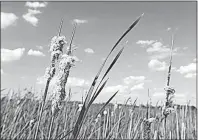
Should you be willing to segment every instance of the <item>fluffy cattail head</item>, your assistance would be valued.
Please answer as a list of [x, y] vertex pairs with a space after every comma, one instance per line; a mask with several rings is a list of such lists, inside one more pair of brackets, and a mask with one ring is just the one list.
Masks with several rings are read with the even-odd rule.
[[83, 104], [79, 104], [78, 107], [78, 112], [80, 112], [82, 110]]
[[167, 116], [172, 113], [175, 112], [175, 109], [171, 107], [167, 108], [166, 107], [163, 111], [163, 113], [166, 117]]
[[65, 36], [54, 36], [51, 41], [50, 48], [51, 55], [51, 59], [52, 63], [57, 60], [58, 60], [63, 51], [63, 46], [67, 43], [66, 38]]
[[105, 116], [107, 113], [107, 111], [105, 109], [103, 113]]
[[60, 50], [61, 52], [63, 48], [63, 45], [67, 43], [66, 38], [65, 36], [55, 36], [51, 39], [50, 50], [51, 52]]
[[174, 107], [173, 100], [175, 92], [175, 91], [171, 86], [170, 88], [169, 86], [165, 88], [166, 94], [166, 100], [165, 105], [163, 109], [163, 114], [165, 117], [169, 115], [170, 113], [174, 112]]

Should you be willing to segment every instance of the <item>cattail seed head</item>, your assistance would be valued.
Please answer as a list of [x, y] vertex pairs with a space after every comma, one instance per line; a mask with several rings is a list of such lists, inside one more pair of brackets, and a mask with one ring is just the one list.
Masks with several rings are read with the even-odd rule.
[[75, 62], [77, 61], [77, 57], [70, 55], [64, 54], [62, 55], [61, 55], [59, 63], [58, 68], [59, 71], [55, 80], [56, 81], [55, 83], [55, 87], [54, 87], [52, 104], [52, 110], [53, 114], [58, 114], [56, 113], [60, 110], [61, 106], [62, 103], [66, 96], [65, 89], [65, 88], [69, 74], [70, 70], [70, 68], [74, 66]]
[[105, 116], [107, 113], [107, 111], [105, 109], [103, 113]]
[[83, 104], [79, 104], [78, 107], [78, 112], [80, 112], [82, 110]]

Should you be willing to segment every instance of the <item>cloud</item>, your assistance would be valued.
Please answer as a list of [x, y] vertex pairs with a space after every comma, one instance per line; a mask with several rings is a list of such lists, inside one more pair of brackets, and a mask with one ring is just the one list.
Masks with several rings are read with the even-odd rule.
[[197, 62], [197, 59], [195, 58], [194, 57], [193, 62]]
[[156, 71], [163, 71], [167, 69], [168, 67], [165, 62], [162, 62], [156, 59], [154, 59], [150, 60], [150, 62], [148, 64], [148, 66], [151, 70]]
[[45, 54], [39, 51], [34, 50], [30, 49], [28, 52], [28, 55], [35, 56], [45, 56]]
[[140, 83], [145, 81], [146, 77], [144, 76], [131, 76], [124, 78], [124, 80], [123, 80], [125, 84], [129, 85], [130, 84], [135, 84]]
[[[170, 52], [171, 50], [168, 46], [162, 45], [164, 44], [159, 41], [155, 40], [139, 40], [139, 41], [135, 43], [139, 44], [144, 45], [140, 47], [145, 47], [146, 45], [147, 49], [146, 50], [148, 54], [149, 54], [151, 59], [164, 59], [170, 56]], [[180, 49], [178, 48], [174, 48], [173, 51], [174, 52], [171, 54], [176, 55], [179, 54], [176, 52]]]
[[137, 90], [144, 89], [144, 83], [139, 83], [141, 84], [134, 85], [130, 90], [132, 91]]
[[1, 51], [1, 61], [4, 62], [8, 62], [16, 60], [20, 60], [20, 59], [24, 53], [25, 49], [26, 48], [19, 48], [12, 50], [2, 48]]
[[38, 22], [38, 18], [35, 17], [36, 14], [40, 14], [42, 13], [38, 10], [36, 10], [28, 9], [28, 13], [24, 14], [23, 17], [25, 20], [34, 26], [37, 26]]
[[[165, 53], [160, 53], [154, 54], [150, 56], [150, 59], [161, 59], [159, 60], [164, 59], [166, 59], [164, 58], [170, 57], [170, 52], [163, 52]], [[172, 56], [176, 55], [178, 54], [174, 52], [173, 51]]]
[[87, 20], [75, 19], [74, 18], [73, 22], [79, 24], [89, 23], [88, 22]]
[[68, 83], [68, 86], [80, 87], [87, 86], [90, 84], [89, 81], [88, 81], [84, 79], [73, 77], [69, 77], [67, 83], [68, 81], [67, 85]]
[[87, 49], [83, 50], [87, 53], [92, 53], [93, 54], [94, 53], [93, 49], [89, 48], [85, 48]]
[[1, 12], [1, 29], [4, 29], [8, 27], [9, 26], [17, 24], [16, 23], [16, 21], [18, 18], [15, 14], [11, 13], [7, 13]]
[[25, 6], [32, 8], [36, 8], [34, 9], [38, 8], [41, 8], [46, 7], [48, 3], [46, 2], [26, 2]]
[[37, 49], [42, 50], [43, 50], [43, 46], [36, 46]]
[[147, 50], [148, 53], [159, 52], [168, 52], [171, 50], [165, 46], [162, 46], [164, 45], [160, 42], [156, 42], [152, 44], [151, 47], [150, 46]]
[[[87, 80], [75, 77], [68, 77], [66, 85], [68, 86], [75, 87], [80, 87], [89, 86], [90, 82], [89, 84], [89, 80], [88, 82]], [[42, 84], [40, 85], [46, 84], [47, 79], [43, 76], [37, 78], [37, 82], [35, 83], [40, 84]], [[50, 83], [50, 85], [54, 86], [54, 85], [56, 81], [57, 76], [55, 76]]]
[[176, 71], [183, 75], [184, 75], [185, 78], [195, 78], [196, 76], [196, 63], [191, 63], [186, 66], [179, 66], [181, 67], [177, 70]]
[[140, 40], [135, 43], [138, 44], [143, 45], [140, 47], [144, 47], [152, 44], [157, 41], [153, 40]]
[[128, 86], [121, 85], [117, 85], [115, 86], [109, 86], [104, 89], [104, 92], [115, 92], [119, 90], [120, 93], [125, 92], [126, 92], [126, 91], [128, 87]]

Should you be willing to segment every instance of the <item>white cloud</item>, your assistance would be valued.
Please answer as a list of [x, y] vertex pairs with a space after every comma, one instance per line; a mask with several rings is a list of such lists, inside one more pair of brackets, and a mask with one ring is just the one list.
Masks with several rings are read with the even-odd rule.
[[162, 46], [164, 45], [160, 42], [156, 42], [152, 44], [152, 46], [147, 49], [148, 54], [149, 53], [158, 52], [168, 52], [171, 50], [165, 46]]
[[43, 50], [43, 46], [37, 46], [35, 47], [39, 49], [39, 50]]
[[93, 54], [94, 53], [93, 49], [89, 48], [85, 48], [87, 49], [83, 50], [87, 53], [92, 53]]
[[[164, 59], [170, 56], [170, 51], [172, 50], [168, 47], [164, 45], [160, 41], [154, 40], [139, 40], [139, 41], [135, 43], [143, 45], [142, 47], [148, 46], [147, 47], [147, 49], [146, 50], [148, 54], [149, 54], [151, 59]], [[172, 55], [177, 55], [177, 51], [179, 50], [178, 46], [177, 48], [174, 48], [173, 51]]]
[[140, 47], [144, 47], [152, 44], [157, 41], [153, 40], [140, 40], [135, 43], [138, 44], [143, 45]]
[[38, 10], [34, 9], [35, 10], [29, 9], [28, 8], [28, 13], [33, 14], [31, 15], [41, 14], [42, 12]]
[[128, 87], [128, 86], [121, 85], [117, 85], [115, 86], [109, 86], [104, 89], [104, 92], [115, 92], [119, 90], [120, 93], [125, 92], [126, 92], [126, 91]]
[[46, 7], [48, 3], [46, 2], [26, 2], [25, 6], [32, 8], [36, 8], [34, 9], [38, 8], [41, 8]]
[[34, 50], [30, 49], [28, 52], [28, 55], [37, 56], [45, 56], [45, 54], [39, 51]]
[[[68, 77], [66, 85], [68, 86], [77, 87], [89, 86], [89, 81], [79, 78], [73, 77]], [[39, 84], [43, 84], [41, 85], [46, 84], [46, 80], [47, 81], [45, 77], [43, 76], [37, 78], [37, 82], [35, 83]], [[54, 86], [54, 85], [56, 81], [56, 78], [58, 77], [55, 76], [50, 83], [50, 85]]]
[[90, 84], [89, 81], [88, 81], [84, 79], [73, 77], [69, 77], [67, 82], [68, 86], [74, 86], [78, 87], [87, 86]]
[[137, 90], [144, 89], [144, 83], [139, 83], [141, 84], [134, 85], [130, 90], [132, 91]]
[[179, 72], [181, 74], [183, 74], [185, 78], [192, 78], [196, 77], [196, 63], [191, 63], [186, 66], [180, 66], [180, 68], [176, 71]]
[[152, 59], [148, 64], [148, 66], [151, 70], [156, 71], [163, 71], [167, 69], [168, 67], [165, 62], [162, 62], [156, 59]]
[[28, 13], [24, 14], [23, 17], [25, 20], [34, 26], [37, 26], [38, 22], [38, 18], [35, 17], [36, 14], [40, 14], [41, 12], [38, 10], [36, 10], [28, 9]]
[[89, 22], [87, 20], [75, 19], [72, 21], [78, 24], [81, 24]]
[[140, 83], [145, 81], [146, 77], [144, 76], [131, 76], [124, 78], [124, 83], [128, 85], [129, 84], [135, 84]]
[[11, 13], [7, 13], [1, 12], [1, 29], [4, 29], [8, 27], [9, 26], [17, 24], [16, 23], [16, 21], [18, 18], [15, 14]]
[[196, 73], [189, 73], [184, 76], [186, 78], [195, 78], [196, 77]]
[[[170, 52], [164, 52], [162, 53], [156, 53], [151, 55], [150, 58], [153, 59], [164, 59], [168, 57], [170, 57]], [[173, 51], [172, 56], [176, 55], [178, 54], [174, 52]]]
[[1, 61], [3, 62], [7, 62], [16, 60], [20, 60], [20, 59], [24, 53], [25, 49], [26, 48], [19, 48], [12, 50], [2, 48], [1, 51]]

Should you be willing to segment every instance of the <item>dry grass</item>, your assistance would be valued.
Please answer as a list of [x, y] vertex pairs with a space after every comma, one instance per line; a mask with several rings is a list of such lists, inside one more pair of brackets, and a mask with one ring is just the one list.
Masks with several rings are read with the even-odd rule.
[[[104, 138], [113, 139], [143, 139], [143, 125], [142, 121], [146, 116], [146, 108], [140, 106], [126, 105], [128, 106], [123, 105], [114, 110], [112, 104], [107, 105], [104, 110], [108, 111], [106, 115], [101, 112], [101, 117], [99, 117], [97, 122], [95, 119], [97, 112], [103, 105], [101, 104], [91, 104], [89, 111], [81, 129], [79, 133], [79, 138], [88, 139], [106, 139]], [[31, 139], [34, 137], [35, 127], [37, 122], [30, 121], [38, 118], [38, 113], [39, 101], [33, 98], [31, 99], [26, 98], [20, 99], [20, 103], [17, 105], [18, 99], [13, 99], [3, 98], [1, 101], [1, 139]], [[172, 139], [197, 139], [196, 130], [196, 119], [197, 109], [193, 107], [187, 105], [178, 107], [176, 113], [171, 114], [167, 118], [167, 128], [166, 137]], [[70, 102], [65, 102], [64, 108], [60, 111], [56, 118], [54, 118], [54, 126], [51, 132], [51, 138], [55, 139], [60, 134], [63, 132], [65, 134], [73, 129], [79, 114], [78, 110], [78, 106], [79, 102], [72, 102], [68, 101]], [[52, 116], [51, 111], [51, 103], [48, 101], [44, 110], [39, 129], [38, 138], [41, 139], [47, 139], [49, 130], [50, 120]], [[163, 129], [163, 125], [156, 123], [152, 123], [151, 126], [151, 138], [154, 138], [155, 132], [157, 135], [155, 137], [160, 139], [160, 135]], [[151, 107], [150, 117], [156, 116], [156, 115], [161, 112], [158, 107]], [[65, 137], [67, 139], [72, 137], [72, 132]], [[113, 115], [111, 115], [113, 111]]]

